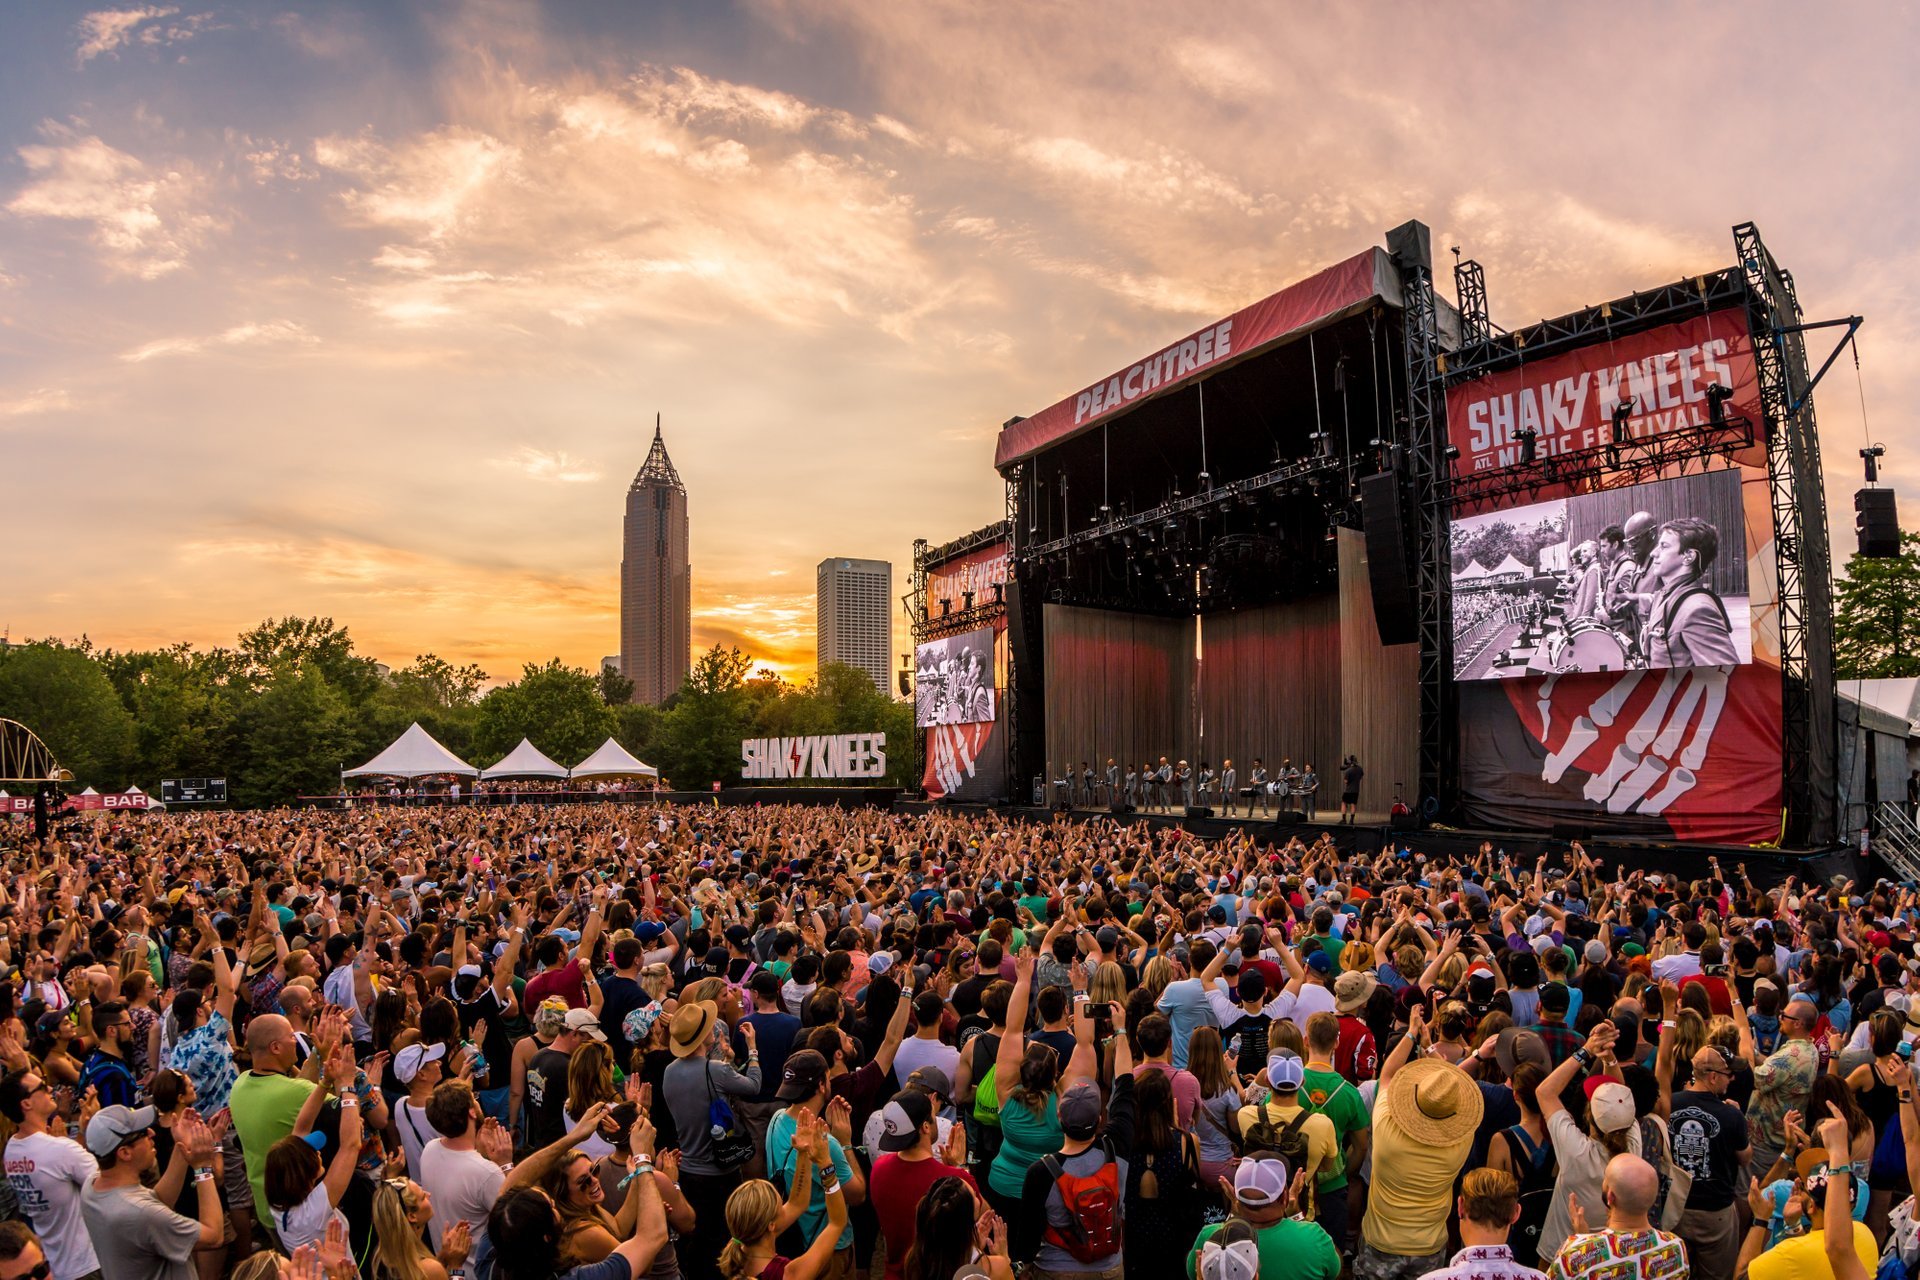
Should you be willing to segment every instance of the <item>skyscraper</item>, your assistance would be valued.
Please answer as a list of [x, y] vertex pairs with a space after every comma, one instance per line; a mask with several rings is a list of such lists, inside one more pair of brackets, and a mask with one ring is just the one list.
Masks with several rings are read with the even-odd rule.
[[620, 670], [633, 685], [635, 702], [658, 704], [680, 689], [689, 673], [691, 647], [688, 494], [666, 451], [658, 420], [651, 448], [628, 492], [624, 519], [621, 582]]
[[891, 565], [883, 560], [831, 559], [820, 562], [817, 569], [817, 663], [837, 662], [856, 667], [870, 674], [881, 694], [888, 694], [892, 642]]

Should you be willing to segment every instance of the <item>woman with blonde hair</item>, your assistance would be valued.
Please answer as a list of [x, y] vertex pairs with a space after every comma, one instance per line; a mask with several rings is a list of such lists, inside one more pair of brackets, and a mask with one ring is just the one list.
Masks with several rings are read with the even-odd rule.
[[1161, 995], [1173, 980], [1172, 962], [1163, 954], [1153, 957], [1146, 965], [1141, 976], [1140, 988], [1148, 992], [1157, 1006]]
[[[790, 1179], [790, 1190], [784, 1200], [773, 1184], [760, 1178], [747, 1181], [733, 1191], [725, 1204], [725, 1219], [730, 1238], [718, 1257], [717, 1268], [723, 1280], [818, 1280], [831, 1269], [837, 1245], [849, 1219], [843, 1188], [837, 1179], [827, 1141], [828, 1129], [823, 1119], [795, 1113], [795, 1166]], [[828, 1171], [823, 1185], [828, 1221], [803, 1254], [790, 1259], [778, 1254], [776, 1240], [810, 1207], [815, 1164]]]
[[641, 970], [638, 981], [641, 988], [651, 1002], [659, 1005], [664, 1002], [672, 985], [671, 971], [668, 965], [662, 962], [656, 962], [644, 966]]
[[447, 1280], [462, 1268], [470, 1249], [470, 1225], [465, 1219], [457, 1219], [447, 1231], [438, 1255], [428, 1249], [421, 1236], [433, 1215], [432, 1196], [416, 1182], [404, 1177], [384, 1179], [374, 1194], [371, 1212], [375, 1243], [371, 1280]]

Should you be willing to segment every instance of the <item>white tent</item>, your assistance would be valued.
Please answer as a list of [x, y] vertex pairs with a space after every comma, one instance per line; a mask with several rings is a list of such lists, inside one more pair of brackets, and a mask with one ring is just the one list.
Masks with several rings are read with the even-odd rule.
[[571, 776], [575, 779], [599, 777], [659, 777], [659, 770], [640, 761], [610, 736], [592, 755], [571, 770]]
[[415, 722], [390, 746], [365, 765], [344, 771], [342, 777], [378, 776], [409, 779], [439, 775], [478, 776], [479, 771], [459, 759]]
[[1489, 571], [1476, 560], [1470, 560], [1469, 565], [1454, 575], [1455, 581], [1474, 580], [1488, 576]]
[[529, 778], [562, 779], [568, 777], [568, 771], [545, 755], [524, 736], [516, 747], [494, 765], [482, 770], [480, 776], [484, 779], [507, 778]]
[[100, 794], [94, 787], [90, 786], [83, 790], [80, 794], [84, 796], [96, 796]]
[[1510, 552], [1507, 557], [1496, 567], [1491, 571], [1491, 575], [1516, 574], [1523, 576], [1530, 576], [1532, 571]]

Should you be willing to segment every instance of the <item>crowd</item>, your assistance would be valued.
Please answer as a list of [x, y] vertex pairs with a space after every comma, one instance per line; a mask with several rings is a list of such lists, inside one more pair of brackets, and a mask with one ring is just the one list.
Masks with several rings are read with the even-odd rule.
[[1602, 865], [1580, 848], [1536, 860], [1340, 850], [1331, 839], [1198, 838], [1172, 827], [816, 808], [580, 805], [114, 816], [70, 825], [39, 846], [18, 826], [0, 831], [1, 1278], [522, 1280], [958, 1280], [1148, 1280], [1521, 1279], [1626, 1280], [1911, 1276], [1920, 1252], [1911, 1191], [1920, 1175], [1914, 892], [1886, 884], [1751, 884], [1742, 868], [1693, 880]]

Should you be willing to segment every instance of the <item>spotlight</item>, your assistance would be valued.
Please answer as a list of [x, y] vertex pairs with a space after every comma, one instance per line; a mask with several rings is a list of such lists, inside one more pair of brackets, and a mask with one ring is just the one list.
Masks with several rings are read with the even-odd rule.
[[952, 603], [951, 598], [942, 597], [939, 601], [940, 607], [940, 613], [943, 618], [951, 615]]
[[1612, 412], [1611, 424], [1612, 444], [1618, 447], [1628, 442], [1630, 435], [1626, 424], [1633, 414], [1638, 399], [1630, 398], [1617, 403]]
[[997, 582], [992, 584], [993, 598], [994, 605], [1001, 605], [1004, 601], [1004, 583]]
[[1520, 447], [1519, 461], [1524, 465], [1532, 465], [1537, 459], [1537, 431], [1532, 428], [1523, 428], [1515, 432], [1515, 437]]
[[1707, 388], [1706, 393], [1709, 420], [1712, 425], [1723, 425], [1726, 418], [1726, 404], [1734, 395], [1733, 389], [1727, 385], [1716, 383]]
[[1461, 455], [1458, 446], [1448, 443], [1443, 452], [1447, 461], [1452, 462], [1457, 461]]
[[1877, 459], [1885, 455], [1885, 447], [1877, 444], [1870, 447], [1859, 450], [1859, 455], [1863, 458], [1865, 470], [1866, 483], [1873, 484], [1878, 482], [1878, 468]]
[[970, 612], [974, 606], [974, 592], [971, 590], [963, 590], [962, 597], [963, 602], [962, 606], [963, 612]]

